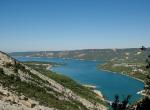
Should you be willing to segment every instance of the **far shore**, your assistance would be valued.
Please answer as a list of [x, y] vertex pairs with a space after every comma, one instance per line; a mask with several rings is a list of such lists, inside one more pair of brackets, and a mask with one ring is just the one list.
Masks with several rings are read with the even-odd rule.
[[114, 71], [107, 70], [100, 68], [100, 70], [113, 73], [115, 74], [119, 74], [130, 77], [131, 78], [135, 79], [143, 83], [146, 83], [144, 81], [138, 78], [131, 76], [127, 74], [122, 73], [120, 72], [121, 73], [117, 72], [112, 72]]

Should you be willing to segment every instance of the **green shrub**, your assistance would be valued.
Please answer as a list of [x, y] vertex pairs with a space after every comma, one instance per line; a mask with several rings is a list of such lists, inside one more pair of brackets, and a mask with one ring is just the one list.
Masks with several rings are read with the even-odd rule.
[[14, 73], [18, 73], [18, 69], [15, 68], [13, 69]]
[[4, 66], [7, 68], [11, 67], [13, 65], [11, 63], [7, 62], [7, 64], [6, 62]]
[[0, 68], [0, 74], [4, 74], [3, 68]]

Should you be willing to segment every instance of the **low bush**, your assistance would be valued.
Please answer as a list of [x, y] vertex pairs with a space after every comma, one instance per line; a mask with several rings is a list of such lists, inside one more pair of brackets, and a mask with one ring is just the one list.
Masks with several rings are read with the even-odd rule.
[[3, 68], [0, 68], [0, 74], [4, 74]]

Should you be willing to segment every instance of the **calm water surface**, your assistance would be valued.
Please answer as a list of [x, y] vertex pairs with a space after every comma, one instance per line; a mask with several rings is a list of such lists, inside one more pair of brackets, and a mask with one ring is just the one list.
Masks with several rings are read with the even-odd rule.
[[138, 101], [141, 96], [137, 94], [137, 92], [143, 89], [144, 85], [143, 83], [137, 80], [133, 79], [129, 77], [118, 74], [113, 73], [100, 70], [97, 69], [96, 65], [101, 63], [103, 62], [97, 61], [90, 61], [84, 60], [84, 61], [72, 59], [68, 59], [56, 58], [47, 58], [23, 57], [17, 57], [18, 60], [23, 61], [41, 61], [52, 62], [63, 63], [67, 64], [63, 66], [53, 67], [52, 70], [61, 74], [67, 75], [68, 76], [82, 84], [89, 84], [94, 85], [98, 88], [97, 89], [101, 91], [108, 100], [112, 100], [114, 99], [114, 95], [119, 94], [120, 98], [122, 98], [122, 99], [129, 94], [132, 95], [132, 99], [131, 102]]

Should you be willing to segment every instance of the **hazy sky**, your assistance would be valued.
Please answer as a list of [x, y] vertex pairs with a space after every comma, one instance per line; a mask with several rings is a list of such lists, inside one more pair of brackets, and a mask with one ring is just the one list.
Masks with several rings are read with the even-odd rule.
[[141, 45], [150, 46], [150, 0], [0, 0], [0, 50], [5, 51], [20, 51], [43, 50], [62, 50], [96, 48], [121, 48], [136, 47], [140, 47]]

